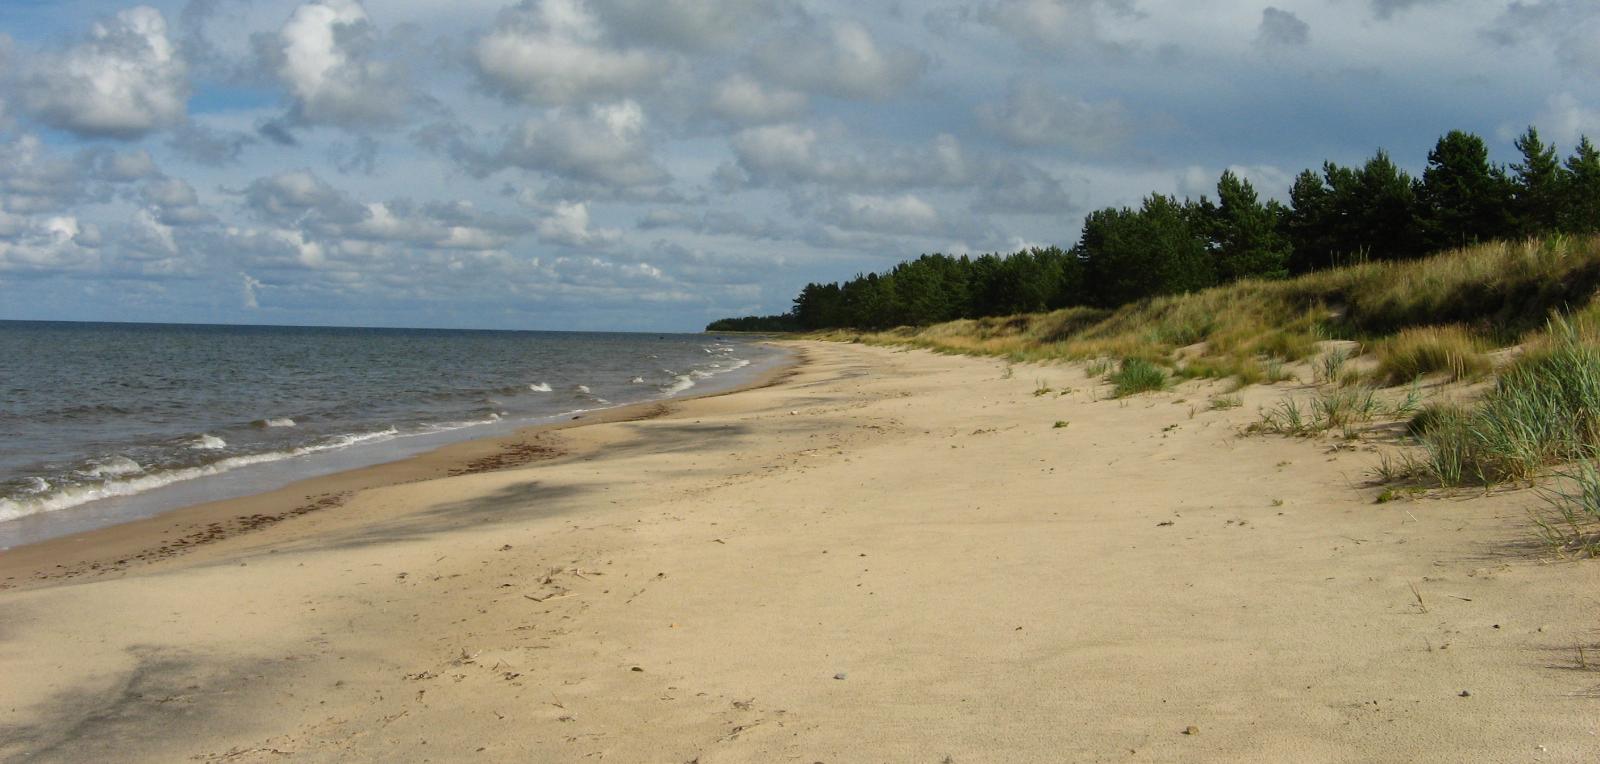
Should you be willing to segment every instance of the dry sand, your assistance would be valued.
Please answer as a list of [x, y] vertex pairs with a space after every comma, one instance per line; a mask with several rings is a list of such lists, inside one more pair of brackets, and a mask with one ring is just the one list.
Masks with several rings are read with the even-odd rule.
[[[1020, 366], [1008, 377], [1001, 362], [846, 345], [801, 344], [807, 362], [789, 379], [762, 389], [672, 404], [651, 418], [544, 431], [0, 554], [0, 708], [0, 758], [19, 761], [448, 761], [793, 762], [1194, 761], [1592, 761], [1600, 756], [1600, 675], [1579, 667], [1577, 647], [1595, 644], [1600, 562], [1554, 562], [1533, 542], [1526, 512], [1540, 502], [1532, 491], [1378, 504], [1363, 479], [1375, 456], [1328, 441], [1238, 436], [1236, 429], [1293, 386], [1249, 388], [1241, 409], [1206, 411], [1207, 384], [1120, 402], [1070, 368]], [[494, 471], [445, 476], [518, 442], [531, 447]], [[1032, 395], [1040, 380], [1067, 395]], [[328, 506], [294, 514], [326, 494]]]

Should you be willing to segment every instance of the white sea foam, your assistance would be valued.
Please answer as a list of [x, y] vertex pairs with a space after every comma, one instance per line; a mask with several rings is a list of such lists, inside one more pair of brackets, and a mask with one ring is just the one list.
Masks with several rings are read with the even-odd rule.
[[666, 395], [671, 396], [682, 392], [694, 386], [695, 384], [695, 378], [690, 374], [681, 374], [674, 377], [674, 382], [668, 385], [663, 391]]
[[500, 421], [503, 417], [502, 413], [495, 412], [483, 419], [427, 424], [422, 426], [420, 433], [433, 433], [450, 431], [489, 424]]
[[552, 388], [546, 381], [534, 384], [529, 384], [529, 390], [536, 392], [552, 392]]
[[202, 450], [219, 450], [225, 448], [227, 444], [222, 438], [208, 434], [202, 434], [188, 444], [189, 449]]
[[29, 485], [25, 490], [29, 493], [35, 494], [44, 493], [50, 490], [51, 484], [45, 479], [35, 476], [31, 476], [27, 478]]
[[118, 456], [106, 460], [97, 462], [87, 470], [81, 471], [83, 475], [93, 478], [110, 478], [136, 474], [144, 471], [143, 467], [133, 460], [126, 457]]
[[634, 376], [630, 381], [630, 383], [635, 384], [642, 384], [645, 380], [640, 376]]
[[577, 392], [587, 395], [592, 393], [589, 387], [585, 385], [577, 385], [575, 388]]
[[274, 417], [256, 420], [251, 425], [262, 428], [272, 428], [295, 427], [296, 423], [292, 418], [284, 417]]
[[380, 431], [334, 436], [318, 443], [287, 450], [225, 458], [209, 464], [139, 475], [96, 483], [71, 486], [40, 497], [20, 500], [0, 499], [0, 521], [68, 508], [105, 498], [134, 495], [175, 483], [220, 474], [246, 466], [279, 461], [300, 456], [346, 448], [358, 444], [390, 439], [398, 435], [398, 431], [392, 427]]

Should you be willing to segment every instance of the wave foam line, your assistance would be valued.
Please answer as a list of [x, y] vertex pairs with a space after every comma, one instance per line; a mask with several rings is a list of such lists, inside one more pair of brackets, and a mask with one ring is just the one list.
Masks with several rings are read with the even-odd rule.
[[392, 427], [381, 431], [336, 436], [320, 443], [280, 451], [230, 457], [209, 464], [163, 471], [90, 485], [71, 486], [35, 499], [20, 500], [0, 499], [0, 522], [41, 513], [61, 510], [105, 498], [130, 496], [183, 481], [221, 474], [246, 466], [279, 461], [305, 455], [341, 449], [362, 443], [388, 439], [398, 435], [398, 431]]

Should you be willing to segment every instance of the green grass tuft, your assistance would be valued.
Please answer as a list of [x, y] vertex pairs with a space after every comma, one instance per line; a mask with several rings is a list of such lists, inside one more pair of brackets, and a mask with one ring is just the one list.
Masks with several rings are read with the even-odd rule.
[[1146, 360], [1139, 358], [1127, 358], [1122, 361], [1117, 371], [1111, 374], [1108, 380], [1113, 384], [1113, 396], [1119, 398], [1144, 392], [1164, 390], [1169, 384], [1169, 378], [1161, 368]]
[[1443, 485], [1457, 485], [1467, 482], [1529, 481], [1551, 465], [1587, 456], [1600, 446], [1600, 347], [1586, 340], [1575, 326], [1559, 318], [1551, 323], [1547, 342], [1532, 349], [1501, 373], [1494, 388], [1472, 409], [1435, 408], [1421, 424], [1414, 418], [1412, 428], [1430, 453], [1436, 476]]

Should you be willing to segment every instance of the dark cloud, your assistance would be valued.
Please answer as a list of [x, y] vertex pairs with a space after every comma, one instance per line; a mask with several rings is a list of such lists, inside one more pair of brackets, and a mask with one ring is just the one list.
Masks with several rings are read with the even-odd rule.
[[1310, 26], [1292, 12], [1269, 6], [1263, 10], [1261, 22], [1257, 34], [1257, 44], [1269, 48], [1282, 48], [1303, 47], [1309, 43], [1310, 35]]
[[1389, 20], [1399, 14], [1416, 7], [1442, 3], [1445, 0], [1370, 0], [1372, 11], [1375, 17], [1384, 20]]

